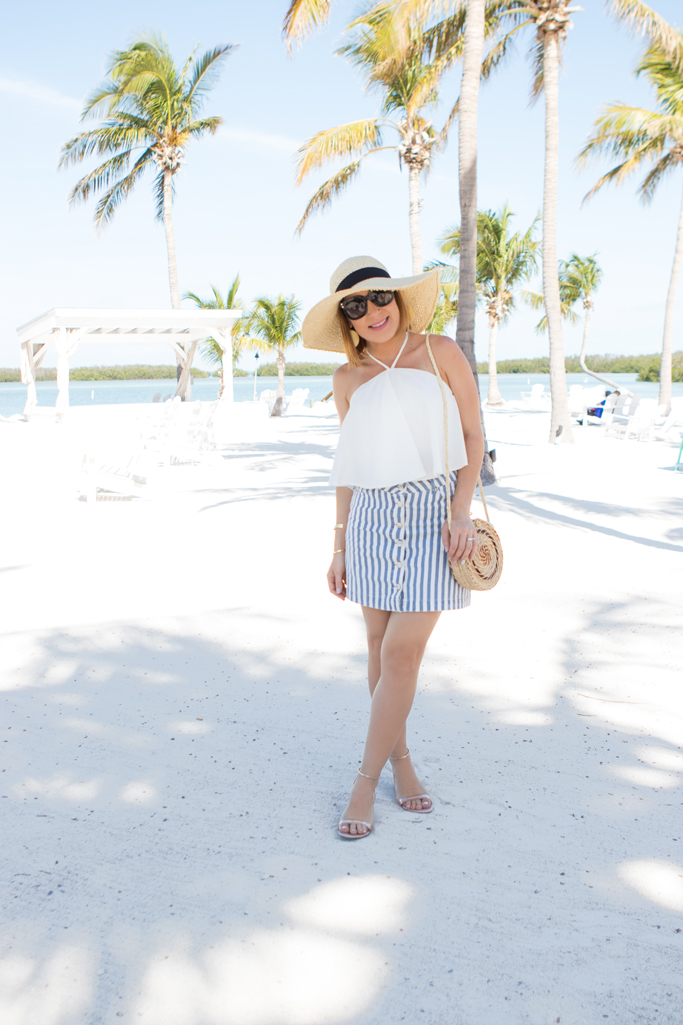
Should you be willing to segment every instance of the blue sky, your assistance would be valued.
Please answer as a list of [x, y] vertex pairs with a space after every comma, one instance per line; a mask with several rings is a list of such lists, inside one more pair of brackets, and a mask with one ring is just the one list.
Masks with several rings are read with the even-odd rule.
[[[174, 213], [181, 289], [208, 295], [210, 283], [224, 289], [239, 271], [244, 297], [295, 293], [306, 309], [327, 293], [330, 273], [343, 258], [360, 252], [377, 256], [398, 276], [410, 272], [406, 175], [389, 152], [369, 158], [366, 169], [327, 213], [314, 218], [299, 239], [293, 232], [310, 195], [327, 174], [294, 186], [294, 153], [302, 141], [320, 129], [377, 113], [378, 100], [365, 94], [357, 73], [333, 53], [357, 4], [338, 0], [329, 27], [311, 39], [290, 59], [279, 36], [287, 0], [209, 1], [197, 5], [125, 0], [103, 7], [69, 1], [10, 6], [3, 15], [0, 79], [7, 147], [3, 160], [3, 293], [0, 311], [0, 366], [18, 366], [17, 326], [53, 307], [169, 307], [164, 232], [155, 220], [150, 176], [98, 237], [92, 225], [93, 203], [69, 211], [67, 195], [82, 170], [56, 171], [60, 148], [78, 129], [83, 98], [103, 77], [108, 54], [148, 29], [164, 33], [179, 62], [192, 51], [228, 42], [241, 44], [228, 61], [203, 110], [225, 119], [217, 136], [193, 143], [178, 179]], [[633, 70], [642, 47], [605, 16], [602, 1], [585, 0], [566, 45], [561, 90], [561, 165], [558, 218], [558, 255], [597, 253], [605, 278], [596, 300], [591, 347], [592, 352], [633, 353], [658, 351], [683, 183], [683, 173], [676, 171], [646, 208], [636, 196], [636, 180], [580, 203], [601, 168], [578, 172], [573, 162], [602, 104], [615, 99], [650, 107], [655, 101], [646, 81], [634, 79]], [[526, 228], [541, 207], [543, 171], [543, 102], [529, 106], [530, 73], [526, 37], [511, 60], [482, 88], [480, 115], [479, 206], [494, 209], [509, 201], [519, 228]], [[426, 260], [439, 257], [437, 237], [458, 220], [456, 127], [447, 150], [436, 159], [423, 191], [422, 233]], [[537, 316], [522, 308], [500, 332], [499, 358], [544, 355], [548, 340], [533, 330]], [[73, 365], [120, 362], [173, 362], [172, 352], [157, 345], [81, 345]], [[441, 106], [433, 113], [437, 128], [458, 93], [458, 70], [443, 81]], [[655, 0], [652, 6], [673, 23], [681, 20], [680, 0]], [[578, 352], [581, 327], [565, 327], [565, 352]], [[683, 297], [678, 298], [674, 348], [683, 348]], [[488, 327], [478, 321], [477, 353], [485, 359]], [[292, 357], [326, 360], [326, 355], [303, 350]]]

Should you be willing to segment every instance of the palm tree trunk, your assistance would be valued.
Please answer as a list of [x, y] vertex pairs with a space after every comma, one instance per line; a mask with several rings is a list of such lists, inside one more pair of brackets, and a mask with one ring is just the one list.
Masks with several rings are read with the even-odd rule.
[[660, 385], [658, 403], [666, 406], [666, 415], [670, 413], [672, 393], [672, 335], [674, 308], [677, 287], [683, 256], [683, 203], [682, 203], [678, 226], [676, 247], [667, 296], [660, 367]]
[[284, 383], [285, 367], [284, 348], [279, 348], [277, 357], [278, 379], [278, 385], [276, 401], [275, 405], [273, 409], [272, 416], [281, 416], [283, 412], [284, 398]]
[[169, 280], [172, 308], [180, 309], [180, 300], [177, 276], [176, 255], [173, 225], [172, 220], [172, 174], [171, 170], [164, 170], [164, 189], [163, 218], [167, 247]]
[[586, 357], [588, 338], [588, 332], [591, 308], [585, 307], [584, 329], [581, 353], [579, 357], [579, 362], [582, 369], [586, 374], [596, 379], [614, 389], [618, 389], [620, 386], [609, 380], [609, 379], [594, 372], [588, 368], [585, 361]]
[[489, 378], [487, 402], [487, 406], [501, 406], [504, 404], [499, 389], [497, 378], [496, 349], [497, 333], [499, 322], [496, 317], [491, 317], [490, 322], [489, 347], [488, 368]]
[[[466, 357], [479, 389], [475, 351], [476, 273], [477, 231], [477, 120], [478, 98], [484, 40], [485, 16], [485, 0], [467, 0], [461, 85], [458, 116], [459, 162], [459, 198], [461, 217], [460, 240], [458, 309], [456, 332], [456, 341]], [[487, 450], [482, 468], [482, 481], [486, 484], [495, 482], [493, 466]], [[484, 429], [483, 412], [480, 408], [481, 423]]]
[[410, 163], [409, 168], [409, 221], [412, 256], [413, 274], [417, 275], [423, 272], [423, 266], [422, 247], [419, 222], [420, 204], [420, 178], [421, 170], [418, 164]]
[[[172, 172], [166, 168], [164, 173], [163, 208], [163, 220], [167, 247], [168, 269], [172, 308], [180, 309], [180, 300], [177, 276], [176, 255], [174, 233], [172, 218]], [[177, 366], [176, 379], [179, 384], [182, 370], [179, 360]], [[180, 397], [185, 401], [186, 393]], [[189, 383], [190, 393], [191, 395], [191, 383]]]
[[558, 93], [559, 63], [559, 42], [557, 34], [551, 31], [544, 33], [544, 51], [543, 64], [545, 107], [545, 164], [543, 210], [543, 294], [549, 334], [549, 364], [552, 408], [549, 443], [554, 443], [558, 437], [565, 443], [573, 443], [573, 438], [568, 403], [561, 321], [561, 308], [556, 248], [556, 218], [559, 144]]

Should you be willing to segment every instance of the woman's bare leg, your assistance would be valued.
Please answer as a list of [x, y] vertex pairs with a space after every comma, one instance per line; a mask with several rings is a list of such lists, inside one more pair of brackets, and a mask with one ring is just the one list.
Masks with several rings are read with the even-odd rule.
[[[378, 777], [388, 758], [404, 754], [406, 750], [406, 721], [413, 703], [419, 670], [426, 644], [441, 613], [399, 613], [363, 608], [363, 612], [367, 627], [369, 656], [368, 669], [369, 685], [372, 699], [370, 720], [361, 770], [370, 777]], [[359, 775], [354, 784], [350, 800], [342, 818], [371, 821], [373, 797], [376, 781]], [[409, 761], [395, 763], [402, 791], [417, 792], [422, 789]], [[353, 833], [366, 832], [363, 827], [353, 825], [342, 829]], [[415, 801], [415, 808], [422, 807], [422, 802]]]

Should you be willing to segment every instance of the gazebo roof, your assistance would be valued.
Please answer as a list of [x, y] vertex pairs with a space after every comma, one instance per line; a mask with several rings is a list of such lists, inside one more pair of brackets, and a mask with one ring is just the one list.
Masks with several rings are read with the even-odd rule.
[[132, 341], [131, 336], [138, 336], [139, 340], [166, 342], [187, 342], [203, 337], [212, 330], [229, 330], [237, 319], [241, 317], [242, 310], [223, 310], [109, 309], [55, 308], [21, 326], [17, 330], [21, 343], [47, 343], [56, 330], [63, 328], [81, 331], [81, 342], [101, 342]]

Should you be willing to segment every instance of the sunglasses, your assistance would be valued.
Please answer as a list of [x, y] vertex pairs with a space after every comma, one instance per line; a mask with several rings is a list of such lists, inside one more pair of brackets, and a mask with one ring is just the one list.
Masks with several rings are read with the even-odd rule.
[[394, 291], [383, 290], [379, 291], [373, 290], [368, 292], [367, 296], [354, 296], [348, 297], [340, 302], [340, 307], [346, 316], [351, 320], [357, 320], [363, 317], [367, 314], [369, 300], [377, 307], [381, 308], [390, 304], [394, 298]]

